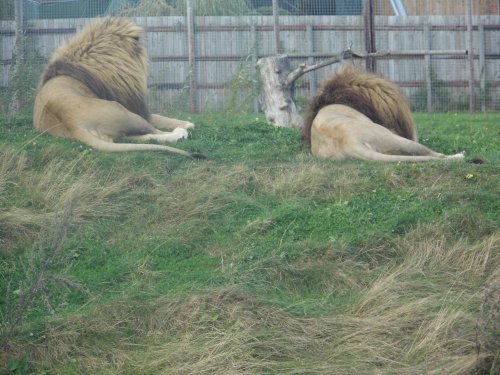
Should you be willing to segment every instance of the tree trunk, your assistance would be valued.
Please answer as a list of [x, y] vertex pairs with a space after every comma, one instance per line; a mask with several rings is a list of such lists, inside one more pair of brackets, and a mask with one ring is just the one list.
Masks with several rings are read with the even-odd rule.
[[285, 55], [279, 55], [259, 59], [256, 66], [259, 68], [263, 86], [263, 101], [262, 105], [268, 122], [276, 126], [296, 128], [301, 128], [303, 120], [298, 112], [298, 108], [294, 101], [293, 92], [293, 81], [290, 85], [287, 80], [291, 71], [289, 58]]
[[268, 122], [276, 126], [295, 128], [302, 128], [303, 124], [303, 118], [298, 114], [299, 109], [294, 100], [294, 85], [296, 80], [303, 75], [314, 70], [315, 70], [359, 55], [348, 49], [328, 59], [312, 65], [301, 64], [291, 72], [290, 61], [288, 55], [279, 55], [262, 58], [257, 61], [257, 67], [260, 71], [261, 78], [263, 86], [263, 101], [262, 105]]

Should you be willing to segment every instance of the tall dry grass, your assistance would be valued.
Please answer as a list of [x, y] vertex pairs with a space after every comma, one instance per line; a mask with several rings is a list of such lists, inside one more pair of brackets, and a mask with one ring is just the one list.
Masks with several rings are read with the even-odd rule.
[[[321, 162], [300, 154], [288, 163], [210, 162], [197, 163], [182, 160], [178, 170], [157, 172], [156, 167], [144, 166], [130, 173], [99, 167], [99, 158], [60, 161], [53, 155], [47, 159], [47, 168], [35, 168], [27, 156], [3, 149], [0, 166], [0, 226], [3, 250], [19, 250], [20, 244], [39, 242], [46, 248], [63, 248], [67, 235], [57, 229], [61, 212], [70, 206], [71, 220], [66, 221], [68, 231], [87, 225], [99, 226], [103, 218], [124, 229], [110, 239], [111, 247], [124, 236], [132, 242], [130, 249], [119, 249], [128, 260], [111, 265], [127, 267], [127, 275], [121, 281], [104, 280], [118, 292], [101, 297], [97, 295], [78, 310], [52, 315], [32, 326], [19, 327], [22, 334], [34, 331], [34, 337], [11, 335], [9, 353], [30, 353], [37, 370], [50, 369], [52, 373], [125, 374], [251, 374], [274, 373], [309, 374], [456, 374], [494, 373], [499, 363], [495, 319], [498, 315], [497, 288], [500, 237], [485, 218], [453, 211], [452, 206], [468, 199], [454, 174], [465, 174], [459, 167], [413, 166], [349, 167], [348, 163]], [[353, 245], [334, 238], [321, 242], [301, 238], [294, 243], [286, 237], [290, 224], [277, 223], [270, 210], [284, 202], [306, 201], [312, 207], [326, 201], [342, 208], [354, 196], [372, 192], [374, 182], [388, 190], [409, 189], [439, 204], [443, 198], [448, 209], [443, 220], [423, 221], [396, 234]], [[147, 245], [135, 246], [152, 233], [167, 234], [160, 241], [172, 238], [186, 243], [203, 242], [196, 250], [220, 258], [221, 278], [201, 288], [159, 296], [154, 284], [172, 282], [162, 278], [168, 271], [149, 263]], [[268, 251], [248, 261], [251, 242], [256, 236], [270, 243]], [[216, 236], [227, 229], [219, 226], [242, 219], [231, 235]], [[64, 274], [54, 281], [71, 288], [80, 287]], [[285, 252], [295, 245], [301, 252], [300, 257], [287, 259]], [[129, 293], [130, 288], [149, 286], [143, 293]], [[133, 257], [133, 251], [143, 251], [142, 256]], [[259, 214], [245, 215], [253, 209]]]
[[102, 174], [96, 164], [85, 162], [85, 152], [77, 159], [70, 161], [49, 160], [43, 169], [34, 169], [27, 158], [26, 154], [3, 147], [0, 151], [0, 207], [0, 242], [2, 251], [9, 251], [21, 242], [31, 242], [41, 233], [48, 232], [56, 219], [56, 213], [63, 211], [70, 201], [74, 200], [76, 194], [79, 204], [75, 207], [74, 220], [75, 224], [82, 224], [98, 218], [108, 218], [125, 213], [126, 208], [115, 202], [111, 203], [110, 198], [126, 191], [128, 186], [134, 179], [132, 175], [124, 176], [114, 179], [112, 172]]
[[[331, 316], [323, 315], [304, 317], [276, 307], [235, 285], [173, 298], [161, 298], [149, 302], [133, 303], [124, 300], [87, 310], [66, 320], [56, 320], [47, 325], [48, 338], [34, 348], [37, 360], [44, 364], [64, 363], [74, 357], [80, 373], [127, 374], [141, 373], [156, 374], [250, 374], [273, 373], [308, 374], [463, 374], [479, 372], [490, 366], [495, 355], [491, 348], [478, 348], [478, 307], [484, 297], [482, 288], [498, 272], [500, 237], [496, 233], [476, 243], [446, 238], [435, 226], [421, 226], [391, 244], [400, 255], [399, 261], [366, 272], [369, 283], [351, 283], [360, 296], [350, 307]], [[347, 262], [342, 265], [344, 273], [350, 273]], [[97, 338], [103, 338], [98, 347], [93, 344]], [[337, 276], [332, 274], [330, 280], [333, 284]]]
[[0, 326], [0, 345], [3, 349], [10, 348], [13, 336], [37, 302], [44, 304], [49, 312], [53, 314], [52, 301], [55, 293], [53, 286], [57, 285], [55, 289], [76, 289], [87, 292], [84, 287], [63, 273], [53, 271], [68, 263], [67, 243], [80, 226], [92, 219], [115, 216], [123, 213], [124, 209], [118, 205], [109, 203], [110, 197], [127, 189], [128, 177], [111, 181], [107, 176], [101, 177], [94, 169], [92, 165], [86, 165], [79, 176], [75, 171], [82, 162], [82, 157], [70, 162], [52, 160], [41, 170], [33, 170], [25, 153], [4, 149], [0, 150], [0, 235], [0, 244], [3, 252], [22, 251], [25, 256], [17, 261], [23, 262], [24, 278], [19, 285], [7, 285], [4, 301], [6, 305]]

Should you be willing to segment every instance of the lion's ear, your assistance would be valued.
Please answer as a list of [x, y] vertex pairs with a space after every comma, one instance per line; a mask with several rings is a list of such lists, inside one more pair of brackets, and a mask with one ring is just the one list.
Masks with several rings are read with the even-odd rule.
[[139, 40], [139, 36], [133, 36], [132, 38], [136, 41], [138, 42]]

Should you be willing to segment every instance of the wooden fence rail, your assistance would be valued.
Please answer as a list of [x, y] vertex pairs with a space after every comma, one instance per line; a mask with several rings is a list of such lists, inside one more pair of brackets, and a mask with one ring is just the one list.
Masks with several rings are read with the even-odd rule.
[[[146, 30], [144, 42], [150, 57], [150, 74], [151, 102], [155, 110], [258, 110], [256, 98], [258, 86], [255, 64], [258, 58], [275, 54], [275, 42], [272, 16], [225, 17], [193, 17], [191, 27], [185, 17], [138, 17], [133, 19]], [[376, 51], [391, 51], [388, 55], [377, 57], [375, 65], [377, 72], [398, 83], [410, 97], [417, 110], [457, 110], [467, 106], [469, 82], [473, 82], [479, 107], [485, 110], [498, 110], [500, 105], [500, 15], [472, 17], [472, 50], [470, 50], [466, 16], [421, 16], [403, 17], [375, 16], [374, 41]], [[280, 16], [280, 51], [291, 56], [294, 62], [311, 64], [348, 48], [363, 52], [365, 48], [365, 24], [362, 16]], [[56, 47], [88, 23], [90, 19], [29, 20], [25, 32], [26, 46], [32, 49], [33, 69], [40, 69]], [[0, 24], [0, 89], [10, 86], [15, 42], [15, 22], [3, 20]], [[298, 81], [295, 93], [299, 103], [303, 103], [337, 67], [333, 65], [306, 75]], [[469, 69], [469, 62], [466, 50], [472, 55], [473, 69]], [[365, 64], [360, 59], [355, 64]], [[475, 76], [468, 76], [471, 70]]]

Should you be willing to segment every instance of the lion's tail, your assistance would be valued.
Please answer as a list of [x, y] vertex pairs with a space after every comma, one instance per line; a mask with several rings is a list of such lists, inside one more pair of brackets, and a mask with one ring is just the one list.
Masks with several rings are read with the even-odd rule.
[[198, 153], [192, 153], [176, 148], [164, 145], [150, 144], [119, 143], [115, 143], [102, 140], [86, 131], [80, 129], [74, 133], [75, 138], [88, 145], [100, 151], [109, 152], [118, 152], [141, 151], [156, 151], [173, 153], [198, 159], [206, 159], [205, 155]]
[[387, 128], [397, 134], [408, 139], [416, 141], [416, 131], [408, 100], [397, 85], [377, 75], [361, 71], [350, 65], [346, 64], [330, 79], [324, 83], [318, 93], [311, 99], [302, 132], [302, 138], [310, 144], [312, 122], [320, 110], [327, 105], [336, 104], [346, 105], [364, 114], [374, 122]]

